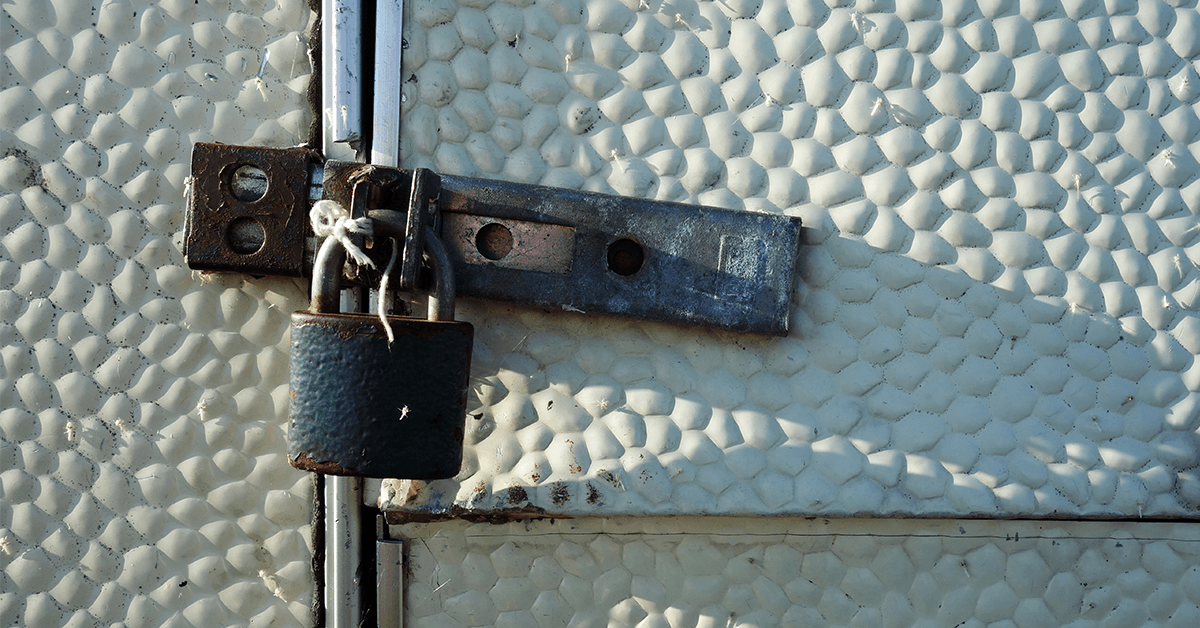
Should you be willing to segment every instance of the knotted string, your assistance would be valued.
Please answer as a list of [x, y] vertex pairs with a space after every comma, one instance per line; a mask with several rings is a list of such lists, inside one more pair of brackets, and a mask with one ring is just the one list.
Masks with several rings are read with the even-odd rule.
[[[332, 237], [338, 240], [353, 260], [360, 265], [375, 269], [375, 264], [348, 236], [352, 233], [373, 237], [373, 221], [367, 217], [352, 219], [348, 211], [335, 201], [325, 199], [315, 202], [310, 213], [310, 218], [314, 232], [318, 237], [325, 238]], [[379, 291], [378, 313], [388, 338], [389, 347], [394, 341], [394, 335], [387, 317], [387, 288], [390, 276], [398, 257], [398, 245], [392, 238], [393, 248], [391, 258], [383, 274]]]
[[348, 211], [335, 201], [329, 200], [321, 200], [314, 203], [310, 213], [310, 218], [315, 235], [322, 238], [334, 237], [341, 243], [346, 251], [357, 264], [373, 268], [374, 264], [367, 256], [349, 237], [350, 233], [373, 237], [373, 224], [370, 218], [364, 217], [352, 220]]

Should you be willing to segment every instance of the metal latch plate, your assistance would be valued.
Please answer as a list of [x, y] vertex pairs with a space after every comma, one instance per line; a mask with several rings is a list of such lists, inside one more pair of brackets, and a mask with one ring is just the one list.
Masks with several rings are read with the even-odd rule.
[[[442, 175], [439, 209], [443, 217], [442, 237], [454, 258], [457, 287], [461, 294], [572, 310], [775, 335], [785, 334], [801, 233], [798, 217], [730, 210], [529, 185]], [[503, 250], [488, 249], [487, 233], [504, 241], [504, 231], [511, 233], [512, 250], [497, 259], [488, 259]]]
[[[430, 221], [450, 252], [459, 294], [566, 310], [772, 335], [786, 334], [801, 237], [799, 217], [723, 209], [441, 174], [429, 192]], [[323, 185], [322, 196], [348, 205], [353, 195], [350, 178], [366, 169], [390, 170], [381, 179], [396, 181], [383, 196], [371, 195], [370, 209], [408, 210], [414, 172], [333, 161], [324, 164], [321, 182], [309, 180], [314, 155], [306, 149], [273, 149], [197, 144], [193, 156], [194, 195], [188, 217], [185, 252], [190, 267], [198, 269], [299, 276], [310, 274], [307, 209], [314, 187]], [[266, 179], [250, 190], [266, 190], [256, 201], [238, 199], [234, 173], [249, 164]], [[247, 236], [238, 224], [262, 227], [261, 242]]]
[[185, 224], [184, 254], [190, 268], [204, 271], [245, 272], [258, 275], [296, 275], [305, 262], [305, 238], [311, 231], [308, 221], [308, 186], [309, 166], [319, 160], [319, 156], [307, 148], [275, 149], [204, 143], [198, 143], [193, 147], [190, 186], [190, 201]]

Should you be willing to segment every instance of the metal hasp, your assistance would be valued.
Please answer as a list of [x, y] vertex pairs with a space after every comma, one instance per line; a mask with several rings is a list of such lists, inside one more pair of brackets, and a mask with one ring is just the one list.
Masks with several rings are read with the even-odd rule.
[[788, 331], [788, 314], [801, 236], [800, 218], [631, 198], [523, 184], [441, 175], [441, 193], [438, 203], [443, 222], [442, 237], [452, 254], [459, 293], [485, 298], [736, 331], [783, 335]]
[[309, 200], [308, 182], [310, 165], [319, 162], [320, 156], [308, 148], [277, 149], [198, 143], [193, 147], [190, 186], [190, 201], [185, 221], [184, 255], [189, 267], [196, 270], [226, 272], [247, 272], [260, 275], [301, 275], [297, 270], [305, 265], [305, 239], [312, 232], [308, 222]]
[[[387, 209], [406, 212], [410, 237], [401, 262], [401, 285], [409, 289], [419, 259], [421, 223], [430, 225], [449, 250], [460, 294], [558, 309], [770, 335], [786, 335], [801, 237], [801, 223], [798, 217], [722, 209], [448, 175], [329, 160], [323, 167], [322, 197], [337, 201], [358, 217], [372, 210]], [[211, 212], [197, 194], [188, 217], [189, 243], [192, 231], [211, 231], [211, 237], [232, 237], [228, 225], [235, 220], [219, 212]], [[199, 266], [190, 249], [185, 250], [190, 267], [261, 274], [305, 275], [311, 266], [301, 254], [294, 266], [274, 272], [250, 263], [258, 253], [244, 255], [245, 265]], [[314, 186], [305, 163], [289, 169], [259, 167], [266, 172], [268, 192], [276, 186], [305, 191]], [[262, 215], [268, 198], [234, 207], [253, 219]], [[377, 246], [367, 252], [381, 268], [387, 264], [390, 247]], [[366, 273], [350, 280], [374, 284], [379, 275]], [[270, 243], [276, 222], [262, 221]], [[215, 146], [231, 153], [235, 147], [196, 144], [196, 152]], [[255, 148], [251, 155], [268, 155], [273, 149]], [[192, 170], [199, 180], [216, 174]], [[235, 171], [241, 165], [231, 156], [228, 167]]]

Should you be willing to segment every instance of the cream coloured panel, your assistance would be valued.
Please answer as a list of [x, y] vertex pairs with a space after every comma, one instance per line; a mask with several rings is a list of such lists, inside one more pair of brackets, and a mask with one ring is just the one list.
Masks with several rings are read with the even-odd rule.
[[311, 624], [311, 478], [288, 467], [284, 452], [287, 393], [287, 313], [301, 305], [302, 288], [291, 281], [209, 277], [187, 270], [181, 254], [184, 197], [193, 141], [291, 146], [305, 141], [311, 117], [304, 97], [312, 70], [306, 57], [307, 31], [314, 16], [302, 0], [80, 2], [7, 0], [0, 5], [0, 623], [6, 626], [298, 626]]
[[741, 0], [729, 2], [420, 0], [407, 9], [401, 163], [454, 173], [802, 216], [807, 228], [789, 338], [769, 339], [614, 320], [568, 310], [555, 313], [464, 302], [460, 314], [478, 326], [465, 470], [454, 481], [384, 486], [384, 506], [425, 515], [504, 510], [570, 514], [777, 514], [959, 516], [1181, 517], [1197, 514], [1200, 306], [1200, 185], [1196, 162], [1199, 33], [1194, 2], [844, 2]]
[[456, 523], [393, 525], [393, 533], [415, 537], [408, 542], [407, 626], [637, 626], [641, 627], [826, 626], [1166, 626], [1182, 628], [1200, 623], [1200, 538], [1190, 525], [1007, 521], [794, 520], [710, 517], [620, 518], [534, 521], [501, 525]]

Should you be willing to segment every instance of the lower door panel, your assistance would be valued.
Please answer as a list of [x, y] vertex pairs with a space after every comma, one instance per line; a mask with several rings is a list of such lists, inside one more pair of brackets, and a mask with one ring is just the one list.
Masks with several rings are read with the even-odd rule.
[[673, 518], [587, 518], [475, 524], [462, 521], [393, 525], [389, 531], [407, 545], [406, 626], [671, 626], [922, 626], [971, 627], [1200, 625], [1200, 529], [1191, 524], [1019, 521], [766, 519], [677, 517]]

